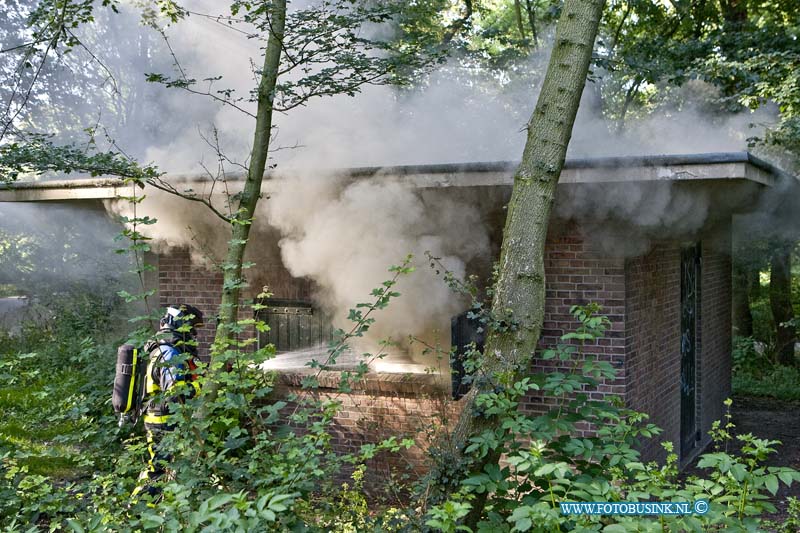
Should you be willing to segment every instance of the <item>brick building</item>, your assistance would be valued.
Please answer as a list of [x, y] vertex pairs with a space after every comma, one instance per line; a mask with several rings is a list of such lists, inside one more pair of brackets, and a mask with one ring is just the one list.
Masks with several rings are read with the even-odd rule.
[[[648, 413], [652, 422], [665, 430], [659, 439], [642, 444], [644, 459], [664, 458], [659, 441], [672, 440], [684, 465], [708, 444], [710, 424], [724, 415], [723, 401], [731, 392], [731, 217], [752, 207], [759, 192], [774, 185], [783, 173], [745, 152], [651, 157], [570, 160], [563, 171], [546, 248], [546, 312], [541, 344], [547, 347], [576, 326], [568, 312], [571, 305], [598, 302], [612, 323], [605, 336], [585, 350], [611, 362], [619, 371], [616, 381], [602, 383], [598, 394], [620, 396], [628, 407]], [[371, 372], [348, 394], [337, 393], [338, 375], [322, 372], [318, 394], [335, 395], [344, 405], [335, 423], [335, 446], [345, 451], [399, 432], [414, 435], [424, 442], [423, 428], [434, 422], [448, 423], [458, 415], [459, 402], [450, 400], [450, 376], [408, 371], [406, 366], [380, 371]], [[344, 170], [351, 181], [389, 175], [418, 188], [449, 195], [456, 189], [475, 198], [491, 228], [494, 250], [499, 250], [504, 212], [514, 166], [508, 162]], [[273, 336], [266, 339], [290, 354], [327, 334], [314, 309], [307, 280], [293, 280], [277, 257], [275, 263], [263, 271], [277, 298], [276, 313], [269, 316]], [[178, 300], [195, 305], [213, 317], [220, 301], [221, 275], [193, 262], [187, 249], [175, 249], [150, 259], [158, 269], [151, 280], [162, 306]], [[126, 193], [114, 179], [20, 184], [0, 189], [0, 201], [98, 201]], [[299, 383], [308, 370], [301, 359], [278, 358], [282, 389], [302, 393]], [[678, 219], [651, 217], [659, 198], [669, 198], [660, 209], [678, 211]], [[474, 272], [487, 273], [493, 257], [469, 266]], [[541, 405], [533, 396], [522, 407], [535, 412]], [[640, 212], [629, 212], [630, 194], [636, 196]], [[209, 326], [200, 339], [206, 344], [214, 331]], [[418, 449], [407, 457], [413, 464], [421, 457]], [[192, 187], [202, 193], [203, 182], [194, 182]], [[536, 360], [534, 366], [548, 368], [544, 361]]]

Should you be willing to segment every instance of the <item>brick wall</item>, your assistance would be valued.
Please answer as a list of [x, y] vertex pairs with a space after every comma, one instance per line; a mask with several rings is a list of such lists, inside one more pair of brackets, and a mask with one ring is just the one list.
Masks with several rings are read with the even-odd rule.
[[[666, 454], [660, 443], [671, 440], [677, 453], [680, 449], [681, 400], [680, 395], [680, 302], [681, 248], [678, 243], [658, 243], [647, 255], [629, 260], [626, 265], [626, 399], [628, 407], [651, 415], [650, 421], [665, 430], [659, 437], [643, 443], [642, 452], [644, 460], [663, 460]], [[708, 432], [713, 421], [721, 419], [724, 414], [723, 400], [731, 394], [731, 283], [730, 234], [722, 230], [711, 239], [703, 240], [696, 361], [696, 418], [701, 437], [697, 452], [709, 442]]]
[[162, 308], [172, 304], [187, 304], [195, 306], [203, 312], [205, 317], [205, 326], [198, 330], [199, 353], [201, 358], [207, 359], [209, 346], [214, 337], [214, 322], [213, 317], [217, 314], [221, 298], [222, 276], [221, 272], [212, 272], [201, 266], [193, 265], [189, 251], [185, 249], [172, 249], [167, 253], [160, 255], [158, 261], [158, 292], [159, 304]]
[[[218, 312], [221, 299], [222, 272], [210, 270], [203, 265], [194, 264], [189, 250], [184, 248], [174, 248], [165, 253], [158, 255], [156, 260], [150, 262], [158, 266], [157, 285], [158, 304], [161, 308], [173, 304], [182, 303], [195, 306], [203, 312], [205, 317], [205, 326], [198, 331], [199, 351], [201, 358], [207, 359], [210, 344], [213, 340], [215, 328], [214, 318]], [[265, 265], [256, 272], [244, 274], [253, 280], [250, 287], [244, 291], [244, 298], [252, 298], [261, 292], [263, 286], [267, 286], [275, 298], [296, 299], [306, 299], [310, 297], [311, 285], [308, 280], [292, 278], [284, 266], [278, 262]]]
[[[624, 260], [620, 258], [608, 258], [583, 238], [572, 228], [555, 228], [548, 237], [545, 254], [546, 291], [545, 316], [539, 348], [555, 346], [563, 334], [574, 331], [578, 324], [569, 312], [572, 305], [584, 305], [592, 302], [600, 304], [602, 313], [609, 317], [611, 324], [604, 337], [584, 346], [584, 353], [595, 355], [600, 359], [611, 362], [619, 372], [615, 381], [602, 381], [598, 391], [590, 394], [591, 399], [597, 399], [606, 394], [624, 395], [625, 391], [625, 275]], [[533, 391], [522, 405], [523, 409], [533, 414], [541, 412], [546, 408], [540, 395]], [[535, 360], [531, 370], [537, 372], [569, 370], [555, 361]]]
[[266, 286], [274, 298], [294, 300], [309, 300], [313, 287], [309, 279], [293, 277], [282, 263], [279, 245], [280, 235], [274, 230], [257, 227], [252, 232], [246, 260], [256, 263], [255, 267], [246, 269], [244, 273], [250, 285], [248, 297], [256, 297]]
[[[398, 453], [381, 453], [367, 463], [367, 488], [374, 496], [391, 497], [398, 485], [391, 480], [421, 477], [429, 468], [426, 452], [427, 447], [441, 434], [440, 429], [451, 427], [459, 415], [463, 403], [449, 401], [449, 388], [434, 375], [382, 374], [370, 373], [352, 384], [353, 393], [344, 394], [337, 391], [340, 380], [339, 372], [317, 372], [320, 389], [308, 390], [301, 388], [302, 379], [314, 371], [303, 370], [283, 373], [276, 392], [281, 398], [293, 393], [301, 398], [306, 397], [340, 402], [341, 407], [330, 429], [334, 450], [343, 453], [357, 453], [363, 444], [374, 443], [390, 437], [414, 439], [418, 446]], [[348, 472], [343, 472], [340, 481], [347, 481]], [[291, 404], [286, 408], [290, 410], [297, 404]]]
[[722, 420], [725, 413], [723, 401], [731, 395], [732, 340], [731, 310], [732, 306], [732, 269], [730, 247], [730, 229], [726, 232], [721, 232], [712, 239], [704, 240], [702, 245], [701, 292], [701, 321], [698, 330], [699, 353], [697, 379], [699, 394], [697, 421], [701, 437], [701, 446], [705, 446], [710, 440], [708, 433], [714, 420]]
[[[665, 439], [678, 442], [680, 427], [679, 369], [680, 287], [680, 248], [677, 244], [661, 243], [645, 256], [632, 259], [609, 258], [572, 230], [555, 229], [548, 239], [545, 260], [547, 282], [545, 316], [541, 346], [553, 346], [560, 336], [577, 327], [568, 310], [572, 305], [598, 302], [613, 323], [604, 337], [585, 347], [585, 351], [611, 362], [619, 370], [616, 381], [602, 383], [594, 398], [611, 393], [624, 397], [628, 406], [651, 414], [651, 421], [666, 430], [661, 438], [643, 446], [645, 460], [663, 457], [659, 442]], [[383, 375], [374, 375], [362, 389], [350, 394], [337, 394], [343, 406], [334, 426], [335, 446], [344, 451], [398, 432], [418, 437], [424, 443], [423, 434], [418, 430], [446, 414], [451, 420], [457, 416], [460, 405], [452, 402], [445, 406], [437, 399], [442, 394], [425, 391], [431, 376], [417, 375], [400, 385]], [[730, 390], [730, 261], [723, 247], [705, 250], [702, 274], [701, 314], [704, 318], [698, 382], [702, 392], [698, 419], [704, 432], [722, 414], [719, 406]], [[195, 305], [212, 317], [218, 311], [221, 275], [192, 265], [188, 250], [174, 250], [159, 257], [159, 298], [162, 305], [178, 301]], [[278, 289], [275, 296], [287, 298], [307, 297], [310, 290], [307, 282], [288, 283], [285, 269], [274, 266], [259, 271], [258, 280]], [[398, 461], [377, 459], [373, 465], [376, 473], [404, 467], [403, 463], [419, 464], [423, 453], [416, 450]], [[523, 408], [532, 413], [545, 409], [540, 398], [532, 394], [523, 403]], [[210, 320], [209, 325], [200, 332], [201, 354], [206, 354], [213, 332]], [[558, 369], [558, 362], [535, 361], [534, 371]], [[287, 376], [284, 389], [299, 392]], [[334, 394], [335, 384], [317, 394]]]
[[678, 451], [680, 432], [680, 247], [674, 243], [659, 243], [647, 255], [628, 260], [625, 267], [626, 303], [626, 375], [627, 407], [650, 414], [650, 421], [663, 429], [663, 434], [644, 443], [641, 450], [645, 460], [662, 459], [666, 456], [660, 443], [665, 440], [673, 441]]

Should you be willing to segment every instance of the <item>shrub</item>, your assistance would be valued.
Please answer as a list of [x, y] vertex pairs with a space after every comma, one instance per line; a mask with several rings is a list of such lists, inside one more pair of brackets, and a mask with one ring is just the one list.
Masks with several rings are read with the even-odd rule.
[[[349, 454], [336, 453], [332, 445], [331, 421], [340, 407], [337, 401], [315, 399], [313, 394], [283, 398], [274, 395], [273, 376], [261, 370], [258, 365], [275, 354], [271, 345], [253, 351], [247, 330], [265, 328], [264, 324], [249, 318], [240, 321], [226, 349], [216, 354], [214, 368], [199, 368], [202, 394], [179, 405], [172, 418], [176, 430], [166, 433], [160, 444], [171, 453], [168, 475], [152, 485], [160, 491], [155, 498], [144, 493], [133, 499], [130, 492], [140, 483], [137, 479], [144, 466], [145, 444], [139, 431], [128, 433], [124, 449], [119, 451], [111, 469], [102, 470], [69, 490], [82, 495], [81, 506], [45, 509], [42, 513], [25, 515], [26, 520], [45, 520], [51, 527], [93, 531], [118, 530], [209, 531], [253, 531], [295, 529], [307, 531], [358, 530], [369, 521], [361, 485], [365, 461], [379, 452], [395, 452], [414, 443], [391, 438]], [[351, 313], [355, 326], [331, 345], [329, 356], [334, 359], [350, 337], [363, 335], [374, 321], [370, 313], [383, 307], [398, 294], [392, 290], [398, 277], [409, 270], [406, 265], [394, 268], [395, 276], [373, 292], [374, 302], [361, 304]], [[366, 364], [357, 371], [342, 375], [341, 388], [345, 390], [367, 370]], [[353, 488], [336, 481], [347, 469], [356, 471]], [[106, 434], [124, 437], [127, 433], [104, 427]], [[207, 394], [211, 379], [218, 387], [218, 395]], [[310, 378], [305, 385], [314, 389], [317, 380]], [[331, 360], [315, 364], [321, 371]], [[109, 382], [102, 389], [109, 396]]]
[[0, 411], [4, 412], [0, 425], [0, 525], [12, 531], [36, 523], [49, 523], [53, 517], [78, 512], [86, 507], [86, 501], [79, 496], [94, 471], [106, 471], [121, 447], [118, 441], [116, 423], [109, 408], [109, 391], [113, 376], [113, 342], [109, 325], [114, 313], [89, 294], [79, 299], [55, 302], [38, 319], [26, 323], [18, 335], [5, 334], [0, 340]]
[[[608, 324], [595, 305], [571, 309], [580, 324], [577, 330], [562, 337], [563, 343], [541, 355], [546, 359], [556, 359], [571, 370], [532, 375], [514, 383], [506, 383], [500, 375], [493, 391], [476, 399], [483, 415], [500, 417], [497, 426], [471, 438], [465, 451], [468, 460], [485, 456], [491, 449], [500, 450], [505, 459], [462, 481], [458, 491], [446, 501], [429, 508], [426, 526], [443, 531], [465, 530], [460, 523], [478, 493], [489, 496], [477, 531], [635, 531], [648, 530], [697, 531], [715, 528], [751, 529], [757, 526], [761, 513], [774, 510], [765, 493], [776, 494], [779, 484], [800, 480], [800, 474], [792, 469], [761, 466], [779, 442], [758, 439], [750, 435], [732, 436], [733, 423], [715, 423], [710, 434], [720, 451], [734, 437], [743, 443], [741, 456], [719, 451], [703, 455], [698, 465], [709, 472], [704, 478], [678, 479], [677, 458], [670, 443], [663, 444], [669, 455], [664, 465], [641, 462], [636, 443], [660, 433], [659, 429], [646, 422], [647, 416], [619, 406], [609, 400], [590, 400], [589, 392], [597, 388], [599, 378], [613, 379], [617, 371], [609, 364], [582, 352], [582, 345], [601, 336]], [[608, 516], [562, 515], [559, 502], [697, 501], [705, 500], [711, 504], [706, 514], [656, 517], [612, 515]], [[552, 408], [538, 416], [525, 415], [516, 408], [527, 391], [538, 391]], [[577, 426], [590, 421], [594, 434], [582, 438]]]
[[[712, 435], [720, 450], [705, 455], [700, 463], [709, 475], [680, 481], [671, 447], [666, 464], [642, 463], [636, 445], [660, 432], [640, 414], [605, 400], [592, 400], [589, 394], [602, 379], [613, 379], [616, 372], [610, 364], [583, 353], [582, 346], [602, 335], [608, 322], [594, 305], [572, 309], [581, 326], [541, 356], [571, 370], [530, 376], [515, 382], [501, 375], [493, 391], [477, 399], [482, 414], [501, 417], [501, 430], [475, 436], [469, 443], [468, 454], [475, 458], [495, 447], [503, 449], [505, 461], [463, 481], [453, 497], [419, 513], [413, 504], [398, 509], [370, 509], [361, 487], [365, 460], [379, 451], [395, 451], [414, 443], [393, 438], [351, 454], [338, 454], [332, 449], [330, 423], [338, 407], [336, 402], [274, 397], [272, 377], [257, 369], [258, 362], [272, 355], [272, 348], [249, 351], [234, 345], [221, 356], [233, 370], [215, 376], [222, 388], [214, 400], [201, 396], [188, 402], [174, 416], [179, 428], [164, 438], [172, 453], [171, 474], [160, 483], [163, 496], [157, 500], [129, 496], [145, 463], [145, 444], [139, 431], [117, 427], [108, 402], [114, 352], [97, 340], [107, 328], [103, 316], [92, 316], [89, 310], [62, 311], [59, 322], [29, 326], [21, 337], [3, 339], [0, 372], [4, 412], [27, 423], [19, 432], [28, 440], [18, 447], [6, 425], [0, 435], [0, 526], [9, 531], [26, 531], [33, 527], [79, 531], [250, 531], [273, 530], [326, 531], [458, 531], [476, 493], [490, 495], [480, 531], [549, 531], [555, 529], [614, 530], [730, 528], [756, 527], [761, 513], [772, 509], [765, 495], [800, 478], [792, 469], [761, 466], [778, 442], [757, 439], [749, 435], [733, 436], [730, 421], [715, 425]], [[662, 518], [563, 516], [556, 505], [560, 501], [690, 501], [707, 498], [711, 505], [706, 515]], [[361, 334], [372, 324], [370, 313], [395, 296], [391, 281], [376, 293], [376, 301], [357, 310], [355, 328], [341, 338]], [[535, 418], [516, 411], [517, 404], [530, 390], [557, 401], [557, 407]], [[66, 424], [45, 439], [58, 454], [42, 451], [32, 431], [45, 417], [48, 424]], [[734, 438], [742, 442], [742, 455], [727, 454], [723, 447]], [[355, 473], [350, 484], [336, 483], [337, 476], [347, 468]], [[582, 438], [576, 430], [588, 421], [595, 432]], [[64, 472], [52, 470], [58, 458], [67, 459]], [[9, 392], [22, 389], [27, 393], [15, 396]], [[242, 331], [253, 322], [241, 321]], [[193, 416], [203, 408], [205, 417]], [[51, 470], [36, 470], [47, 463]]]
[[766, 370], [759, 372], [738, 371], [733, 376], [732, 382], [733, 390], [736, 395], [776, 398], [780, 400], [791, 401], [800, 400], [800, 371], [797, 367], [776, 365]]
[[800, 391], [797, 385], [800, 381], [800, 369], [794, 366], [788, 366], [778, 365], [775, 360], [772, 346], [761, 345], [752, 337], [735, 337], [732, 354], [733, 362], [733, 369], [732, 385], [734, 394], [746, 396], [769, 397], [789, 401], [800, 400]]

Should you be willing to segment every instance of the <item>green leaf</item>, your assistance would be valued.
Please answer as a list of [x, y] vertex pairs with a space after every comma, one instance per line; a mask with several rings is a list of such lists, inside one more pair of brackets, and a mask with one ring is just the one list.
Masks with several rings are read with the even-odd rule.
[[85, 533], [85, 531], [81, 525], [77, 522], [72, 519], [67, 519], [67, 523], [72, 530], [76, 533]]
[[158, 515], [152, 514], [145, 514], [141, 519], [142, 526], [146, 529], [153, 529], [161, 527], [164, 523], [164, 518]]
[[764, 480], [765, 485], [767, 489], [773, 496], [777, 493], [779, 486], [778, 478], [775, 474], [771, 474], [766, 476]]
[[543, 465], [534, 471], [534, 476], [545, 476], [553, 472], [557, 467], [557, 465], [553, 463], [549, 463]]
[[734, 464], [730, 467], [730, 471], [736, 481], [740, 482], [744, 480], [747, 475], [747, 468], [742, 464], [736, 463], [738, 464]]
[[793, 473], [788, 471], [781, 471], [777, 474], [781, 481], [788, 486], [791, 486], [792, 483], [794, 478]]

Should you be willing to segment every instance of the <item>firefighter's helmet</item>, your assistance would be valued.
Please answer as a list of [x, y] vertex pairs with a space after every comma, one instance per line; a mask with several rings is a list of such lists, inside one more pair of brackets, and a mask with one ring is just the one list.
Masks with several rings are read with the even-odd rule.
[[191, 326], [189, 332], [193, 337], [196, 333], [196, 328], [203, 327], [203, 312], [193, 306], [185, 304], [179, 304], [177, 305], [170, 305], [161, 320], [160, 325], [162, 329], [168, 329], [174, 332], [187, 325]]

